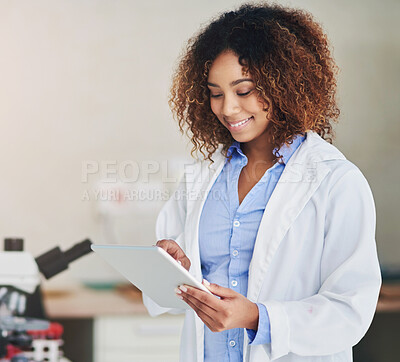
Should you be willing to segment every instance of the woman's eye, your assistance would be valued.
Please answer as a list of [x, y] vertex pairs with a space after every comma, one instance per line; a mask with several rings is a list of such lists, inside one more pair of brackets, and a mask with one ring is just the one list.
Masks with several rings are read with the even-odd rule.
[[240, 94], [238, 91], [237, 95], [241, 96], [245, 96], [250, 94], [252, 91], [253, 90], [250, 90], [246, 92], [241, 92]]
[[[242, 97], [245, 96], [249, 95], [254, 89], [252, 89], [246, 92], [238, 92], [236, 93], [237, 95]], [[223, 96], [223, 94], [210, 94], [210, 97], [213, 98], [219, 98]]]

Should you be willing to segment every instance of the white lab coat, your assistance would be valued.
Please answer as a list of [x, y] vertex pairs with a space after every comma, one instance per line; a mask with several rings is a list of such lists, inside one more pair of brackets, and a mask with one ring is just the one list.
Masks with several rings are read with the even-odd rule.
[[[367, 182], [360, 171], [335, 148], [313, 132], [308, 132], [306, 139], [290, 159], [266, 207], [259, 229], [249, 270], [248, 299], [264, 304], [268, 311], [271, 327], [271, 344], [249, 346], [246, 334], [244, 344], [244, 361], [278, 361], [282, 362], [303, 361], [352, 361], [352, 348], [365, 334], [373, 318], [381, 283], [381, 278], [375, 243], [375, 211], [373, 198]], [[201, 212], [208, 193], [224, 164], [224, 159], [219, 153], [211, 167], [207, 162], [197, 163], [187, 168], [176, 194], [166, 204], [158, 217], [156, 229], [157, 239], [172, 238], [180, 244], [191, 261], [190, 271], [198, 280], [202, 279], [198, 240], [198, 231]], [[181, 362], [202, 362], [204, 358], [204, 324], [191, 309], [186, 313], [181, 342]], [[144, 295], [144, 302], [151, 315], [180, 311], [162, 308]]]

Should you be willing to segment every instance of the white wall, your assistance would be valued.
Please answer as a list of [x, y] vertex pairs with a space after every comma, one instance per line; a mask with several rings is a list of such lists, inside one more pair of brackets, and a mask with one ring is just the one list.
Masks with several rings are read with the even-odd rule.
[[[52, 0], [1, 0], [0, 5], [0, 126], [0, 237], [21, 236], [26, 239], [26, 249], [37, 255], [56, 245], [66, 248], [87, 236], [96, 242], [153, 243], [153, 223], [161, 202], [132, 203], [132, 207], [105, 208], [118, 215], [107, 219], [107, 225], [99, 212], [105, 205], [94, 200], [99, 181], [106, 178], [106, 161], [112, 162], [107, 169], [120, 171], [125, 161], [137, 164], [144, 177], [146, 168], [172, 160], [167, 169], [176, 177], [179, 164], [188, 158], [187, 140], [180, 136], [168, 110], [167, 97], [172, 69], [186, 39], [211, 17], [242, 2], [225, 0], [190, 1], [178, 0], [164, 1]], [[397, 0], [375, 1], [336, 1], [298, 0], [282, 2], [307, 9], [323, 24], [334, 46], [334, 53], [341, 69], [340, 80], [341, 123], [337, 128], [337, 144], [351, 160], [359, 166], [369, 180], [376, 199], [378, 218], [377, 238], [381, 262], [400, 264], [400, 232], [397, 220], [397, 206], [400, 202], [399, 182], [400, 176], [398, 138], [400, 134], [398, 97], [399, 93], [400, 35], [398, 18], [400, 4]], [[101, 274], [102, 265], [92, 255], [75, 263], [70, 272], [55, 278], [53, 283], [62, 284], [76, 278], [89, 278]], [[168, 191], [173, 183], [161, 184], [166, 175], [161, 170], [150, 177], [151, 187]], [[83, 168], [89, 162], [100, 165], [99, 171], [83, 182]], [[143, 181], [121, 187], [143, 187]], [[132, 176], [132, 168], [127, 167], [127, 176]]]

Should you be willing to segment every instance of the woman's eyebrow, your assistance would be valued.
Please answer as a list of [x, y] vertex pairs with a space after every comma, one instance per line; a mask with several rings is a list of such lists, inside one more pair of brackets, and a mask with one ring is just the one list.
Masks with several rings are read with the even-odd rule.
[[[249, 78], [241, 78], [243, 79], [239, 79], [234, 81], [229, 84], [232, 86], [234, 86], [240, 83], [245, 82], [253, 82], [253, 80]], [[214, 83], [208, 82], [207, 81], [207, 85], [211, 87], [216, 87], [220, 88], [220, 86]]]

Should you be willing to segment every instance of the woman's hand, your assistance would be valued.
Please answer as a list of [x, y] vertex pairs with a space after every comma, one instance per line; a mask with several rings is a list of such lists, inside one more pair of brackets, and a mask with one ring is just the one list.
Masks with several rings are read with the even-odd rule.
[[211, 331], [218, 332], [234, 328], [244, 328], [258, 330], [258, 308], [256, 304], [252, 302], [242, 295], [230, 289], [222, 287], [216, 284], [210, 284], [206, 281], [202, 282], [214, 295], [209, 294], [196, 288], [187, 285], [181, 286], [176, 290], [177, 295], [187, 303], [196, 313]]
[[189, 270], [191, 263], [189, 259], [177, 243], [173, 240], [167, 239], [162, 239], [164, 240], [159, 240], [156, 244], [156, 246], [160, 247], [170, 254], [174, 259], [181, 263], [182, 266], [187, 270]]

